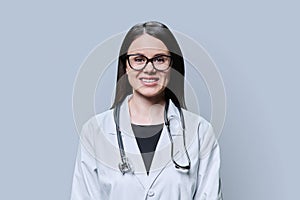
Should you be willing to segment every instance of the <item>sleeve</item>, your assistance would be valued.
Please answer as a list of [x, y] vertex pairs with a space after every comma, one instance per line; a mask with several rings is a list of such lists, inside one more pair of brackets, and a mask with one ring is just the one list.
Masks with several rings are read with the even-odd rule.
[[[219, 175], [220, 161], [220, 151], [219, 146], [212, 127], [211, 124], [208, 123], [206, 130], [204, 133], [202, 139], [200, 136], [200, 147], [199, 162], [200, 162], [198, 170], [198, 179], [196, 192], [193, 199], [196, 200], [222, 200], [221, 184], [221, 180]], [[199, 131], [200, 131], [204, 128], [200, 126]]]
[[92, 150], [90, 141], [88, 142], [91, 138], [86, 137], [92, 133], [90, 133], [87, 125], [84, 125], [81, 134], [81, 138], [80, 142], [78, 146], [78, 150], [76, 159], [74, 172], [73, 179], [71, 194], [71, 200], [93, 200], [100, 199], [100, 192], [98, 178], [96, 163], [96, 159], [93, 156], [91, 150]]

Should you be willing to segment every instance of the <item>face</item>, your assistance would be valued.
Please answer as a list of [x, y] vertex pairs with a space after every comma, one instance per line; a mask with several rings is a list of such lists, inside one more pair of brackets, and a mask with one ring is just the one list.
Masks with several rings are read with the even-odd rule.
[[[137, 93], [143, 96], [148, 97], [154, 97], [162, 93], [167, 85], [169, 81], [170, 77], [170, 66], [167, 70], [161, 71], [156, 70], [153, 66], [149, 61], [145, 68], [139, 71], [132, 69], [129, 64], [129, 60], [127, 58], [126, 65], [126, 74], [127, 72], [129, 82], [133, 89], [133, 93]], [[170, 54], [167, 48], [164, 43], [160, 40], [154, 37], [147, 34], [144, 34], [133, 41], [130, 46], [128, 50], [128, 55], [135, 54], [142, 55], [137, 57], [129, 58], [131, 61], [131, 67], [134, 61], [136, 65], [140, 62], [145, 62], [145, 57], [149, 59], [154, 58], [158, 58], [153, 60], [154, 66], [158, 66], [162, 63], [168, 63], [168, 57], [158, 57], [164, 55], [169, 56]]]

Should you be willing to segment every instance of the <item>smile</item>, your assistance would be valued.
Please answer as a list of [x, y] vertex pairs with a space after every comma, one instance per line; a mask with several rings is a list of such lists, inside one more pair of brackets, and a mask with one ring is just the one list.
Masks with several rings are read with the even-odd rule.
[[158, 78], [140, 78], [140, 80], [146, 83], [151, 83], [155, 82], [159, 80]]

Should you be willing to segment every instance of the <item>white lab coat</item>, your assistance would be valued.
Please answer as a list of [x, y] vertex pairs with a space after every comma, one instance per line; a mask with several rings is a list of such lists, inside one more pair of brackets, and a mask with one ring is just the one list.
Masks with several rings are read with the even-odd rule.
[[[122, 174], [119, 169], [120, 157], [112, 109], [95, 116], [86, 122], [83, 127], [80, 136], [80, 143], [76, 160], [72, 187], [71, 200], [141, 200], [145, 199], [176, 200], [213, 200], [222, 199], [219, 172], [220, 160], [219, 147], [214, 134], [212, 127], [208, 121], [201, 117], [183, 109], [186, 129], [185, 133], [186, 137], [186, 143], [191, 162], [191, 167], [189, 171], [180, 169], [176, 169], [171, 159], [171, 144], [167, 129], [164, 125], [153, 159], [149, 175], [147, 176], [143, 161], [135, 138], [131, 128], [128, 105], [129, 95], [124, 101], [120, 109], [120, 125], [124, 147], [126, 154], [134, 168], [134, 172], [130, 173]], [[183, 137], [180, 122], [180, 116], [178, 111], [174, 104], [170, 101], [169, 105], [168, 118], [170, 120], [171, 134], [174, 141], [174, 159], [181, 165], [187, 165], [188, 161], [183, 148]]]

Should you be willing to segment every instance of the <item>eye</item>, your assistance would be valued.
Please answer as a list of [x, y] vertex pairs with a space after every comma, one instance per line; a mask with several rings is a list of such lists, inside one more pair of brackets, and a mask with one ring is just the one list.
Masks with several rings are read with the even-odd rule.
[[153, 60], [153, 61], [161, 64], [162, 63], [166, 62], [166, 58], [163, 56], [157, 56], [159, 57], [155, 57]]
[[134, 59], [134, 62], [139, 63], [144, 63], [146, 60], [146, 58], [141, 56], [136, 56], [138, 57], [134, 57], [133, 61]]

